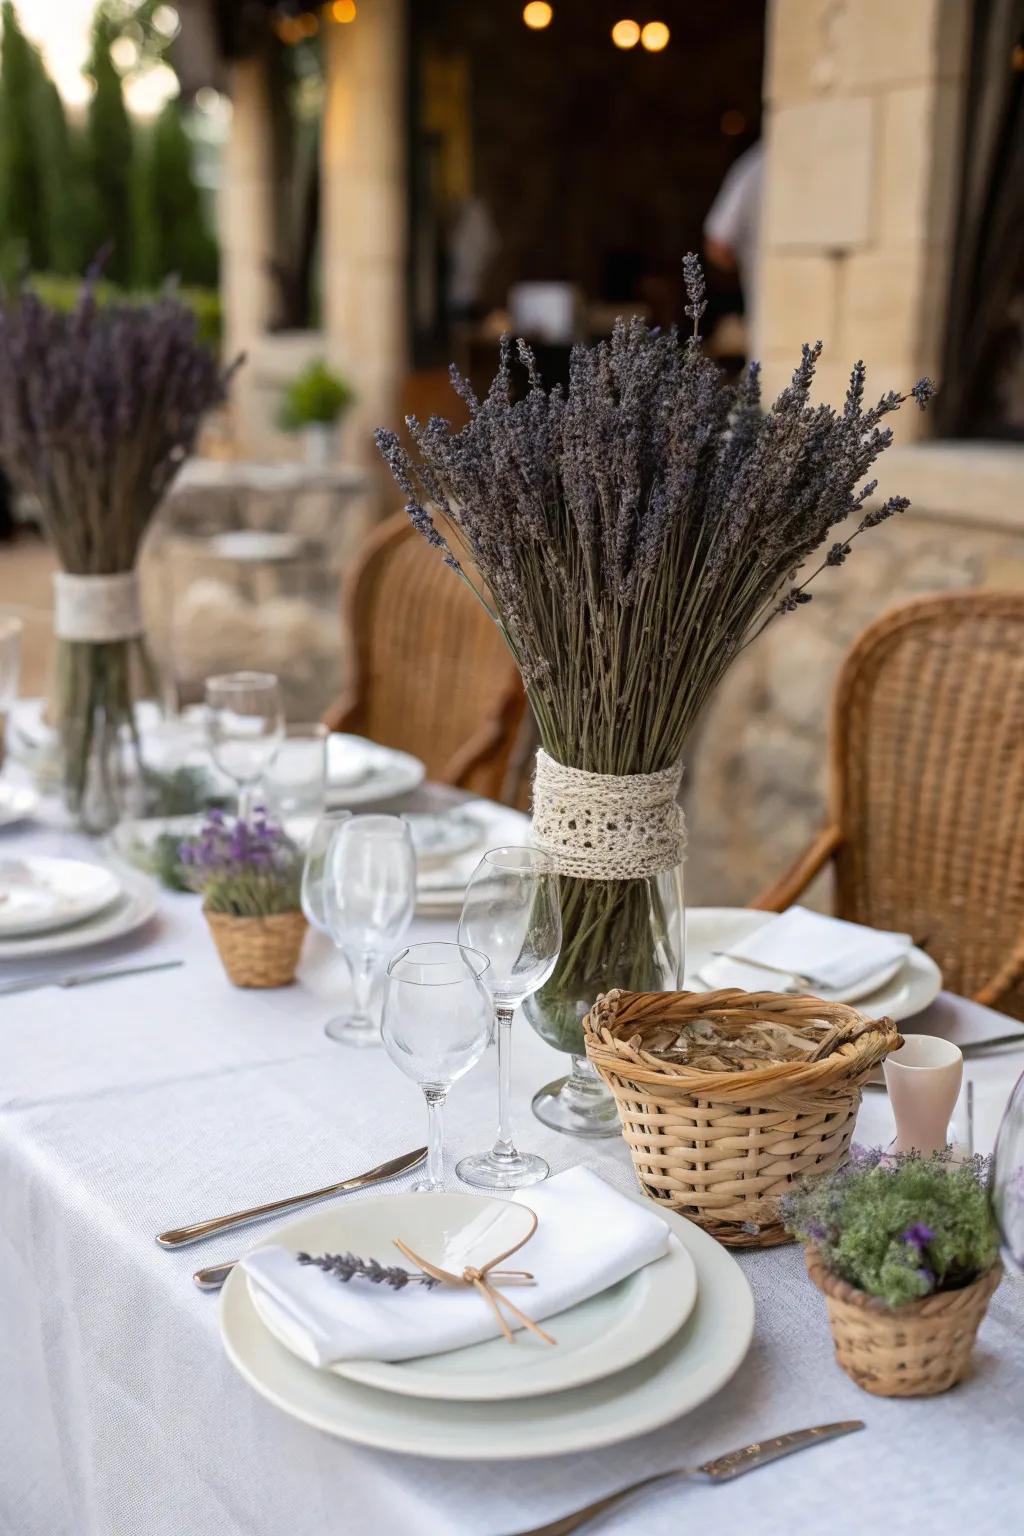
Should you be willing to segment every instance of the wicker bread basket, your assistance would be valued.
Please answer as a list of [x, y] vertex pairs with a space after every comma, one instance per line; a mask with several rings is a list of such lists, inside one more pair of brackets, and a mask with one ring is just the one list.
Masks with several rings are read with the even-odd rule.
[[[802, 1176], [828, 1172], [845, 1161], [866, 1076], [903, 1040], [890, 1019], [866, 1020], [850, 1007], [810, 998], [730, 989], [708, 993], [632, 993], [615, 990], [599, 998], [583, 1023], [587, 1055], [614, 1094], [622, 1127], [642, 1189], [653, 1200], [687, 1216], [728, 1246], [768, 1246], [789, 1240], [776, 1212], [778, 1199]], [[644, 1049], [644, 1040], [669, 1024], [680, 1028], [700, 1018], [725, 1028], [761, 1022], [780, 1022], [802, 1031], [832, 1025], [834, 1049], [817, 1061], [770, 1062], [752, 1069], [710, 1072], [665, 1059]]]
[[971, 1284], [960, 1289], [940, 1292], [898, 1308], [890, 1308], [829, 1272], [812, 1245], [804, 1251], [808, 1273], [826, 1301], [837, 1362], [859, 1387], [875, 1395], [905, 1397], [934, 1395], [948, 1390], [966, 1375], [978, 1328], [1003, 1272], [1000, 1261]]
[[308, 923], [301, 911], [291, 911], [263, 917], [240, 917], [204, 909], [204, 914], [228, 977], [235, 986], [245, 988], [274, 988], [287, 985], [293, 981]]

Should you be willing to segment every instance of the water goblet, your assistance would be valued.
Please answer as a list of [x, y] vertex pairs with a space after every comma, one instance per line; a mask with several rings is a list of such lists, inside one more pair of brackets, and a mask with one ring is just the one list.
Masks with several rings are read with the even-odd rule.
[[433, 1192], [443, 1188], [444, 1152], [443, 1110], [451, 1084], [474, 1066], [485, 1051], [491, 1030], [492, 1003], [484, 979], [489, 966], [487, 957], [466, 946], [444, 942], [430, 942], [411, 945], [393, 957], [387, 968], [381, 1033], [386, 1052], [404, 1074], [420, 1085], [428, 1107], [428, 1154], [426, 1178], [412, 1187], [419, 1192]]
[[486, 978], [494, 1001], [497, 1026], [498, 1120], [497, 1138], [491, 1150], [461, 1159], [456, 1170], [463, 1182], [484, 1189], [515, 1189], [533, 1184], [546, 1178], [550, 1168], [542, 1157], [517, 1150], [511, 1120], [511, 1025], [516, 1008], [552, 976], [561, 945], [561, 921], [556, 878], [550, 862], [539, 850], [523, 847], [502, 847], [485, 853], [472, 877], [465, 895], [459, 927], [459, 942], [485, 953], [491, 964]]
[[992, 1161], [990, 1191], [993, 1212], [1001, 1240], [1002, 1255], [1015, 1274], [1024, 1277], [1024, 1074], [1021, 1074], [1010, 1097], [997, 1136]]
[[215, 764], [239, 786], [238, 817], [245, 822], [251, 818], [254, 788], [273, 759], [284, 737], [284, 714], [278, 680], [273, 674], [254, 672], [237, 672], [208, 678], [205, 685], [208, 742]]
[[325, 910], [325, 875], [328, 851], [332, 841], [341, 827], [351, 816], [351, 811], [342, 809], [324, 811], [317, 819], [306, 847], [300, 886], [300, 899], [302, 910], [311, 927], [331, 939], [333, 952], [340, 957], [346, 971], [346, 976], [350, 978], [348, 963], [333, 944]]
[[356, 1046], [377, 1045], [380, 1041], [379, 1018], [374, 1016], [371, 991], [385, 958], [403, 940], [412, 918], [416, 894], [416, 862], [410, 830], [401, 818], [388, 815], [353, 816], [341, 825], [327, 848], [324, 893], [324, 913], [329, 934], [348, 959], [353, 975], [354, 1013], [329, 1021], [324, 1032], [335, 1041]]
[[264, 803], [271, 814], [297, 842], [303, 840], [325, 808], [328, 729], [323, 723], [287, 724], [277, 752], [264, 771], [262, 786]]

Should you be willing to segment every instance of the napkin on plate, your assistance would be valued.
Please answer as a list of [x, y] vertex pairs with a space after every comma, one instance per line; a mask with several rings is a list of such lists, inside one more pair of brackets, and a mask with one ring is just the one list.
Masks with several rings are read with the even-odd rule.
[[[357, 1279], [344, 1283], [318, 1269], [298, 1264], [292, 1250], [274, 1245], [251, 1254], [240, 1262], [255, 1290], [258, 1310], [271, 1319], [299, 1356], [318, 1366], [349, 1359], [401, 1360], [444, 1352], [487, 1340], [501, 1331], [484, 1299], [473, 1290], [443, 1286], [429, 1290], [413, 1285], [398, 1292]], [[527, 1269], [535, 1276], [536, 1284], [508, 1286], [508, 1294], [529, 1317], [538, 1322], [601, 1292], [669, 1251], [670, 1228], [654, 1209], [619, 1194], [589, 1170], [578, 1167], [512, 1197], [536, 1212], [539, 1226], [526, 1245], [508, 1260], [506, 1267]], [[407, 1264], [397, 1250], [360, 1255], [387, 1263]]]
[[699, 974], [706, 983], [721, 987], [736, 986], [749, 990], [781, 990], [786, 984], [801, 987], [803, 977], [822, 990], [836, 993], [855, 986], [874, 973], [902, 959], [912, 947], [911, 935], [877, 930], [795, 906], [761, 926], [745, 938], [730, 944], [728, 956], [719, 956], [703, 965]]

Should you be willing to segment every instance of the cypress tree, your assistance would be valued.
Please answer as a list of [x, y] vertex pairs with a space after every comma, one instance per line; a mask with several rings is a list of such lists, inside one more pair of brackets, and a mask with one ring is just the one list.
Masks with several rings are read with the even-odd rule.
[[88, 68], [95, 87], [88, 109], [86, 129], [86, 155], [95, 204], [91, 234], [94, 250], [110, 245], [105, 271], [111, 280], [128, 285], [133, 278], [133, 192], [132, 183], [133, 135], [123, 96], [121, 77], [110, 55], [111, 31], [101, 11], [94, 24], [92, 52]]
[[173, 274], [185, 285], [216, 286], [218, 273], [217, 245], [206, 224], [201, 195], [192, 169], [193, 147], [184, 126], [180, 103], [173, 99], [167, 102], [154, 124], [149, 138], [140, 214], [149, 226], [149, 283], [155, 283]]
[[0, 204], [6, 260], [38, 270], [46, 269], [49, 256], [46, 210], [40, 187], [39, 149], [36, 138], [40, 62], [35, 50], [22, 32], [12, 0], [4, 0], [0, 12], [4, 31], [0, 45]]

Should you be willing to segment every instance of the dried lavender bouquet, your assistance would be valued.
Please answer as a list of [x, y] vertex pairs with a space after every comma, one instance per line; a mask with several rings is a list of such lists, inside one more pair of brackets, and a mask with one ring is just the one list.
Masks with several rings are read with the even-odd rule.
[[97, 306], [91, 280], [86, 282], [72, 314], [52, 310], [28, 289], [0, 304], [0, 458], [18, 485], [36, 497], [63, 572], [56, 579], [56, 625], [59, 641], [59, 714], [65, 794], [70, 807], [96, 831], [117, 818], [119, 794], [128, 782], [137, 790], [142, 774], [133, 703], [142, 690], [156, 691], [143, 639], [134, 569], [142, 539], [173, 476], [192, 447], [205, 410], [223, 400], [228, 377], [210, 351], [197, 340], [195, 317], [170, 295], [148, 304]]
[[[901, 496], [864, 511], [876, 483], [863, 477], [892, 438], [884, 419], [911, 397], [923, 408], [933, 391], [929, 380], [864, 406], [865, 368], [856, 363], [842, 409], [810, 404], [810, 392], [822, 343], [806, 347], [791, 382], [767, 410], [762, 408], [756, 363], [737, 386], [728, 385], [702, 350], [699, 322], [706, 306], [703, 275], [696, 256], [683, 261], [692, 335], [652, 331], [641, 320], [618, 321], [610, 341], [573, 350], [568, 391], [544, 389], [528, 345], [516, 346], [529, 380], [524, 398], [515, 398], [511, 377], [512, 343], [504, 340], [497, 376], [483, 402], [453, 369], [452, 384], [469, 406], [470, 422], [457, 432], [443, 418], [406, 422], [419, 454], [413, 460], [390, 430], [377, 432], [378, 446], [404, 492], [413, 524], [473, 589], [498, 625], [519, 665], [545, 753], [567, 767], [615, 777], [651, 774], [677, 766], [694, 722], [730, 663], [774, 618], [810, 600], [807, 584], [826, 566], [842, 565], [856, 537], [909, 505]], [[588, 880], [561, 877], [564, 943], [556, 972], [529, 1009], [535, 1027], [562, 1050], [582, 1051], [580, 1017], [597, 993], [613, 985], [643, 991], [677, 984], [666, 968], [665, 921], [650, 880]], [[801, 570], [851, 515], [857, 525], [835, 540], [806, 576]]]

